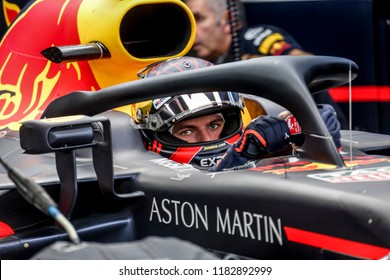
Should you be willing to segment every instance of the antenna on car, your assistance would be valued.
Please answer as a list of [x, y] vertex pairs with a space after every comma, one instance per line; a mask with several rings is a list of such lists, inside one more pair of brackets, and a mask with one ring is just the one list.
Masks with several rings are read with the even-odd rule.
[[71, 241], [76, 244], [80, 244], [80, 239], [77, 232], [73, 226], [65, 216], [59, 210], [56, 203], [54, 201], [46, 191], [46, 190], [34, 181], [29, 178], [25, 176], [17, 170], [13, 168], [8, 164], [0, 157], [0, 162], [4, 167], [7, 170], [9, 178], [14, 182], [16, 186], [18, 191], [24, 199], [41, 211], [46, 214], [54, 218], [56, 222], [61, 225], [68, 234]]
[[[350, 155], [350, 164], [353, 161], [352, 154], [352, 68], [351, 63], [349, 63], [349, 103], [349, 144], [350, 152], [349, 150]], [[352, 169], [352, 164], [351, 164], [350, 165]]]

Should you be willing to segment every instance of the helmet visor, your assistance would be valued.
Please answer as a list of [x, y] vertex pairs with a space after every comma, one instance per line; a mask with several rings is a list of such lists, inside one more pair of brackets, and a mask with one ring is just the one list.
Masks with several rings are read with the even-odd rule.
[[[153, 100], [153, 107], [146, 122], [146, 128], [155, 131], [168, 129], [176, 122], [189, 118], [195, 117], [194, 115], [200, 112], [204, 115], [228, 107], [235, 107], [241, 110], [243, 109], [243, 102], [238, 93], [228, 91], [230, 92], [211, 92], [203, 93], [185, 94], [173, 97]], [[151, 112], [156, 109], [155, 113]]]

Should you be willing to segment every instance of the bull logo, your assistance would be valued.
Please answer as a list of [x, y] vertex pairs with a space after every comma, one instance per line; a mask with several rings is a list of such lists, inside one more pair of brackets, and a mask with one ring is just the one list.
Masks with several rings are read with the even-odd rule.
[[[12, 130], [17, 130], [19, 127], [19, 122], [30, 119], [37, 118], [40, 114], [39, 108], [42, 108], [48, 98], [48, 96], [53, 90], [55, 85], [59, 79], [60, 73], [51, 78], [47, 77], [50, 64], [49, 61], [43, 70], [36, 78], [32, 85], [31, 92], [32, 93], [23, 95], [22, 82], [24, 80], [26, 71], [29, 68], [27, 64], [23, 67], [19, 76], [15, 84], [4, 84], [0, 82], [0, 104], [4, 104], [0, 109], [0, 129], [7, 127]], [[9, 60], [9, 56], [0, 71], [0, 76], [3, 76], [4, 68], [8, 66]], [[13, 119], [18, 120], [18, 122], [12, 121]]]
[[[6, 129], [17, 130], [22, 122], [26, 120], [39, 118], [45, 108], [52, 100], [77, 87], [90, 90], [98, 87], [86, 62], [68, 63], [61, 65], [57, 65], [44, 58], [40, 53], [46, 46], [61, 45], [71, 40], [75, 43], [79, 43], [77, 28], [77, 10], [72, 9], [67, 13], [70, 1], [56, 1], [57, 5], [51, 5], [52, 11], [51, 16], [44, 16], [41, 23], [39, 14], [45, 12], [44, 6], [48, 1], [36, 1], [31, 4], [24, 13], [20, 14], [14, 21], [2, 40], [0, 48], [0, 91], [0, 129]], [[58, 34], [58, 28], [66, 28], [69, 32], [66, 38], [52, 35]], [[71, 2], [80, 5], [82, 0]], [[40, 26], [45, 26], [44, 30]]]
[[[46, 108], [54, 99], [78, 90], [93, 91], [120, 83], [138, 79], [137, 74], [140, 69], [157, 61], [184, 55], [190, 50], [195, 37], [195, 21], [187, 6], [179, 0], [162, 0], [158, 1], [140, 0], [37, 0], [30, 2], [19, 12], [17, 5], [3, 1], [3, 6], [7, 12], [8, 24], [11, 23], [0, 44], [0, 130], [17, 130], [23, 121], [40, 118]], [[43, 55], [43, 51], [58, 46], [77, 46], [86, 45], [92, 42], [99, 42], [111, 52], [109, 58], [93, 60], [85, 59], [54, 61]], [[147, 49], [153, 51], [145, 54], [139, 51], [140, 47], [136, 44], [145, 44], [140, 38], [150, 38]], [[167, 32], [166, 36], [152, 32], [150, 26], [159, 26], [160, 33]], [[167, 36], [174, 29], [180, 30], [176, 37]], [[168, 38], [166, 42], [161, 42], [161, 38]], [[159, 20], [164, 17], [166, 21]]]

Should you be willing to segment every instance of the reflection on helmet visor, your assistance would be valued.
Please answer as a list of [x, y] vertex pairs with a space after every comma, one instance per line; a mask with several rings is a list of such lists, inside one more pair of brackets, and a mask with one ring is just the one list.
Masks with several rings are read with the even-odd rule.
[[238, 93], [234, 92], [208, 92], [204, 93], [186, 94], [174, 97], [170, 99], [162, 106], [160, 106], [156, 113], [150, 113], [147, 122], [147, 128], [156, 131], [165, 125], [167, 129], [173, 124], [196, 113], [210, 109], [214, 109], [228, 107], [236, 107], [243, 110], [243, 103]]

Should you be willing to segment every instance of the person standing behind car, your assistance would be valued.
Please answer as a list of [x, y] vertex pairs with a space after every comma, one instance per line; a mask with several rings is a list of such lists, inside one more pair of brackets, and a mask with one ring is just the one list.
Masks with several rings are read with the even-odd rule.
[[[236, 47], [235, 42], [239, 45], [241, 53], [240, 59], [245, 59], [262, 56], [283, 55], [313, 55], [306, 51], [294, 40], [292, 36], [282, 29], [278, 27], [270, 25], [259, 25], [252, 27], [247, 27], [243, 7], [241, 1], [235, 1], [235, 8], [233, 12], [228, 10], [226, 0], [183, 0], [186, 5], [191, 9], [196, 21], [196, 36], [192, 51], [194, 55], [212, 62], [215, 64], [229, 62], [234, 60], [233, 53]], [[238, 42], [233, 41], [238, 39]]]
[[[234, 7], [229, 9], [227, 5], [227, 0], [183, 0], [193, 13], [196, 23], [196, 37], [190, 54], [205, 59], [215, 64], [218, 64], [264, 56], [287, 55], [314, 55], [304, 50], [288, 32], [276, 26], [263, 24], [250, 27], [246, 25], [243, 4], [238, 0], [229, 0]], [[348, 123], [343, 113], [337, 104], [333, 100], [328, 91], [322, 91], [312, 96], [317, 104], [331, 104], [335, 109], [342, 129], [348, 128]]]

